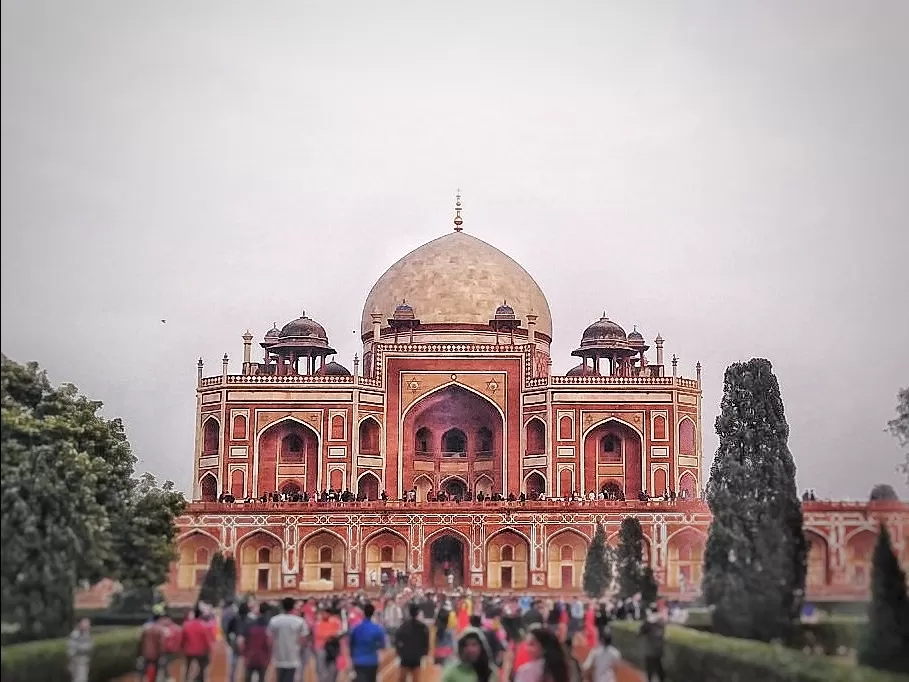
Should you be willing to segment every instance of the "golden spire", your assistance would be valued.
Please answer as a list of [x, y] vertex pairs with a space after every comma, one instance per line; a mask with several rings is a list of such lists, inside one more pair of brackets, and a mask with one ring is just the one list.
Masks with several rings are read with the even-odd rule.
[[463, 220], [461, 216], [461, 212], [462, 208], [461, 199], [460, 189], [457, 190], [456, 199], [455, 210], [456, 214], [454, 219], [455, 231], [457, 232], [461, 232], [463, 228], [462, 229]]

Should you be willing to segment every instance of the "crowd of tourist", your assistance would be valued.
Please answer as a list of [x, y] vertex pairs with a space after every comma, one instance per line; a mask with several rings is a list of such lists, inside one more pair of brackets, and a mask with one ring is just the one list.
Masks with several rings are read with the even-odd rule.
[[[474, 495], [463, 495], [448, 493], [444, 491], [435, 492], [431, 490], [422, 495], [416, 488], [406, 491], [401, 499], [391, 499], [384, 490], [374, 500], [362, 491], [356, 494], [351, 491], [330, 488], [321, 492], [300, 491], [296, 489], [266, 492], [256, 497], [238, 498], [228, 492], [222, 493], [216, 500], [220, 503], [232, 504], [305, 503], [330, 504], [351, 504], [373, 502], [400, 502], [404, 503], [435, 502], [521, 503], [542, 501], [561, 502], [568, 504], [591, 504], [597, 502], [619, 502], [626, 501], [625, 493], [617, 488], [605, 488], [598, 493], [591, 491], [586, 494], [575, 491], [568, 495], [560, 497], [548, 496], [541, 492], [524, 493], [478, 492]], [[671, 503], [693, 499], [690, 492], [684, 488], [678, 492], [668, 489], [661, 494], [651, 495], [644, 489], [637, 494], [638, 501]]]
[[[638, 594], [624, 601], [586, 599], [548, 600], [522, 596], [473, 595], [469, 591], [433, 592], [390, 586], [378, 598], [370, 599], [364, 594], [301, 599], [288, 596], [277, 603], [250, 599], [216, 609], [201, 602], [187, 614], [181, 626], [175, 623], [160, 604], [140, 632], [137, 671], [144, 682], [167, 682], [176, 664], [182, 666], [184, 682], [208, 681], [211, 661], [219, 640], [226, 642], [227, 682], [265, 682], [267, 669], [273, 668], [276, 682], [302, 682], [305, 670], [314, 666], [317, 682], [376, 682], [382, 649], [393, 648], [397, 656], [401, 682], [420, 682], [425, 665], [432, 663], [443, 667], [442, 682], [613, 682], [621, 655], [611, 642], [610, 621], [625, 619], [642, 621], [640, 632], [644, 645], [649, 679], [663, 680], [661, 660], [665, 624], [671, 617], [665, 603], [646, 605]], [[91, 645], [87, 624], [82, 623], [72, 635], [71, 660], [79, 659]], [[577, 651], [586, 652], [581, 660], [574, 656]]]

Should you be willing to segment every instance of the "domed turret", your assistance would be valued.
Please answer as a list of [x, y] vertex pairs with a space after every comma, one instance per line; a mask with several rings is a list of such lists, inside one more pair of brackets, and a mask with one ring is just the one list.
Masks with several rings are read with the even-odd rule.
[[[590, 374], [599, 374], [600, 361], [604, 359], [609, 360], [609, 375], [624, 374], [630, 372], [630, 365], [626, 360], [640, 351], [633, 341], [629, 342], [627, 335], [622, 327], [608, 318], [604, 312], [601, 318], [587, 327], [583, 333], [580, 345], [572, 354], [583, 359], [581, 371]], [[592, 366], [587, 365], [587, 359], [592, 360]]]
[[402, 299], [402, 302], [396, 306], [392, 318], [387, 320], [388, 324], [394, 331], [394, 343], [398, 343], [400, 333], [409, 333], [409, 342], [413, 344], [413, 332], [420, 326], [420, 320], [416, 316], [414, 308], [406, 302], [406, 299]]
[[[508, 333], [511, 345], [514, 345], [514, 331], [520, 327], [521, 321], [517, 318], [514, 308], [507, 303], [504, 299], [502, 303], [496, 308], [493, 317], [489, 322], [490, 326], [496, 333], [496, 344], [500, 344], [500, 334]], [[533, 314], [532, 309], [529, 314]]]
[[643, 335], [639, 332], [635, 326], [632, 332], [628, 334], [627, 338], [629, 345], [633, 346], [638, 352], [646, 352], [650, 348], [646, 344]]
[[300, 317], [287, 323], [278, 332], [276, 324], [266, 335], [262, 346], [266, 349], [268, 372], [279, 376], [304, 374], [309, 375], [318, 374], [325, 366], [325, 357], [336, 352], [329, 344], [327, 332], [323, 326], [304, 313]]
[[351, 372], [345, 367], [336, 361], [332, 360], [326, 364], [319, 370], [318, 374], [324, 376], [351, 376]]
[[396, 307], [393, 315], [393, 319], [398, 320], [415, 320], [415, 312], [412, 306], [408, 305], [405, 299], [401, 301], [403, 302]]
[[582, 336], [581, 347], [589, 346], [616, 341], [624, 343], [627, 341], [626, 333], [618, 324], [610, 320], [605, 314], [600, 319], [587, 327]]

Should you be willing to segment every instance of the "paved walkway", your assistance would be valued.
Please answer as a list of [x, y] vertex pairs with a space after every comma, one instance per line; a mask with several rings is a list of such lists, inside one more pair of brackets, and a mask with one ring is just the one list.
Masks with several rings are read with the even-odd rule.
[[[227, 677], [227, 659], [224, 643], [218, 643], [207, 678], [207, 682], [225, 682]], [[394, 651], [389, 649], [381, 652], [378, 682], [398, 682], [398, 664]], [[644, 675], [631, 666], [623, 663], [618, 673], [617, 682], [643, 682]], [[426, 665], [420, 682], [441, 682], [441, 666]], [[174, 663], [171, 670], [174, 679], [178, 682], [183, 682], [183, 661]], [[316, 682], [314, 661], [311, 665], [300, 682]], [[580, 661], [587, 653], [586, 648], [576, 643], [573, 651]], [[510, 661], [507, 657], [503, 667], [502, 679], [507, 681], [510, 671]], [[139, 677], [136, 673], [121, 678], [115, 682], [137, 682]], [[265, 682], [275, 682], [274, 670], [269, 669]], [[244, 678], [238, 672], [238, 679], [234, 682], [243, 682]], [[339, 675], [339, 680], [345, 679]]]

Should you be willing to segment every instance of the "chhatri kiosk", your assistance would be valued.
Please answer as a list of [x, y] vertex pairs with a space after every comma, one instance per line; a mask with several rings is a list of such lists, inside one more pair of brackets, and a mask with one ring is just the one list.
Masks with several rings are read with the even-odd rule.
[[[198, 370], [193, 500], [179, 521], [178, 556], [169, 590], [195, 592], [216, 550], [236, 556], [241, 591], [285, 592], [368, 588], [383, 573], [405, 572], [414, 584], [444, 586], [446, 572], [454, 572], [457, 584], [481, 591], [528, 589], [541, 592], [579, 591], [587, 548], [597, 523], [604, 523], [610, 543], [616, 544], [620, 521], [629, 514], [639, 517], [646, 535], [645, 554], [665, 594], [692, 595], [698, 591], [710, 512], [703, 502], [701, 368], [692, 379], [680, 376], [675, 356], [667, 366], [662, 337], [648, 338], [603, 314], [580, 333], [575, 366], [563, 376], [552, 376], [550, 346], [554, 334], [548, 301], [530, 274], [506, 254], [464, 231], [459, 200], [453, 230], [405, 255], [380, 277], [366, 299], [361, 315], [362, 357], [346, 367], [330, 359], [335, 353], [325, 327], [306, 314], [266, 332], [254, 352], [253, 334], [244, 334], [241, 372], [233, 374], [226, 354], [219, 374], [204, 377], [201, 359]], [[806, 532], [811, 542], [807, 591], [814, 597], [861, 598], [867, 594], [871, 556], [880, 520], [887, 520], [902, 561], [909, 551], [909, 511], [904, 503], [805, 503]], [[329, 490], [367, 499], [363, 502], [316, 502], [311, 499]], [[657, 321], [641, 316], [641, 328], [655, 328]]]

